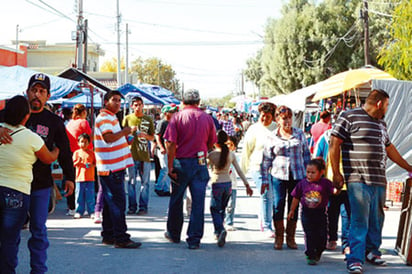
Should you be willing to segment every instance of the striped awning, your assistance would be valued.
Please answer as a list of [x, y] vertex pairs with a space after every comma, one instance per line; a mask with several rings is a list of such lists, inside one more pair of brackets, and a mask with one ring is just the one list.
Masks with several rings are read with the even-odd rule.
[[313, 98], [312, 101], [316, 102], [322, 99], [332, 97], [341, 94], [342, 92], [357, 88], [370, 88], [370, 84], [371, 80], [378, 79], [391, 79], [396, 80], [393, 76], [383, 71], [376, 68], [370, 67], [363, 68], [355, 69], [339, 73], [323, 81]]

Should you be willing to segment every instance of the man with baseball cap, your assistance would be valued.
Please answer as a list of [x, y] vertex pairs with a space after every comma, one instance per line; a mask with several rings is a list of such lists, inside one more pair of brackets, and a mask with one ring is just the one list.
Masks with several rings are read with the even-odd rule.
[[174, 103], [169, 105], [165, 105], [161, 110], [163, 116], [163, 120], [159, 121], [156, 127], [155, 134], [156, 145], [157, 147], [156, 153], [159, 159], [161, 168], [160, 170], [158, 179], [155, 185], [155, 191], [158, 196], [170, 196], [170, 179], [168, 176], [168, 164], [165, 143], [163, 136], [170, 121], [174, 113], [177, 112], [178, 108]]
[[[48, 149], [52, 150], [56, 145], [60, 151], [58, 158], [59, 163], [62, 168], [65, 180], [65, 186], [66, 196], [71, 195], [74, 189], [74, 182], [75, 176], [69, 142], [63, 121], [60, 117], [51, 112], [45, 108], [47, 101], [50, 97], [50, 80], [48, 76], [41, 73], [33, 75], [30, 79], [26, 93], [31, 109], [31, 115], [25, 126], [42, 137]], [[48, 206], [53, 183], [50, 164], [45, 164], [38, 160], [33, 166], [33, 180], [31, 185], [30, 206], [29, 210], [30, 216], [30, 228], [31, 236], [28, 242], [30, 252], [31, 273], [44, 273], [48, 270], [46, 265], [47, 257], [47, 249], [49, 245], [46, 224], [48, 213]], [[12, 138], [4, 128], [0, 128], [0, 137], [3, 143], [12, 143]]]
[[168, 157], [168, 165], [169, 175], [172, 180], [172, 191], [169, 203], [166, 237], [169, 241], [176, 243], [180, 243], [180, 237], [183, 224], [183, 199], [186, 189], [189, 188], [192, 199], [192, 207], [186, 240], [189, 249], [198, 249], [200, 246], [200, 241], [203, 235], [204, 225], [204, 212], [206, 187], [209, 179], [209, 175], [206, 163], [207, 152], [211, 149], [216, 142], [216, 131], [212, 118], [199, 108], [200, 98], [198, 90], [190, 89], [185, 92], [183, 98], [183, 110], [175, 114], [170, 121], [163, 137], [166, 141], [166, 146]]

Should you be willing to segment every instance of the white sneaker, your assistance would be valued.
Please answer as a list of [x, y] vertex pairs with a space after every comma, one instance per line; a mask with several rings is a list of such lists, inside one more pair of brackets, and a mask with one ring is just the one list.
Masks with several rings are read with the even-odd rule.
[[74, 208], [73, 210], [69, 209], [66, 214], [66, 216], [74, 216], [76, 212], [75, 212]]
[[95, 225], [96, 224], [98, 224], [102, 223], [102, 218], [100, 216], [96, 216], [94, 220]]
[[81, 217], [80, 213], [78, 213], [76, 212], [73, 217], [75, 219], [80, 219]]

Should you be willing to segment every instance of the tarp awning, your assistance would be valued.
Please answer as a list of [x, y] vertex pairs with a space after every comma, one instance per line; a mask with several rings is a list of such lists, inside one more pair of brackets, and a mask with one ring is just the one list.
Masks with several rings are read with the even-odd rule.
[[127, 98], [133, 97], [135, 96], [139, 96], [147, 100], [143, 102], [146, 104], [165, 105], [170, 103], [167, 101], [150, 93], [131, 84], [128, 83], [118, 88], [119, 91]]
[[58, 74], [60, 75], [57, 76], [64, 78], [74, 80], [79, 82], [84, 80], [90, 83], [101, 90], [105, 91], [106, 92], [111, 91], [111, 89], [101, 83], [97, 80], [83, 72], [77, 69], [73, 68], [69, 68]]
[[[28, 82], [31, 76], [39, 72], [20, 66], [14, 66], [10, 67], [0, 67], [0, 79], [1, 83], [0, 88], [0, 100], [7, 99], [19, 94], [24, 94], [27, 89]], [[69, 93], [79, 85], [79, 82], [50, 75], [46, 74], [50, 77], [51, 83], [51, 95], [50, 100], [55, 100], [61, 98]]]

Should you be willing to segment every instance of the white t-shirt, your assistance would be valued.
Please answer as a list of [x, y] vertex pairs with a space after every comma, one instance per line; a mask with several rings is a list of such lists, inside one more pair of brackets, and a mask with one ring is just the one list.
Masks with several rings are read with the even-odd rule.
[[44, 144], [42, 138], [25, 127], [20, 125], [16, 127], [14, 127], [4, 123], [0, 123], [2, 127], [8, 128], [13, 131], [21, 130], [12, 135], [13, 140], [12, 144], [0, 144], [0, 165], [1, 169], [0, 176], [0, 186], [1, 186], [13, 189], [29, 195], [31, 188], [31, 183], [33, 179], [32, 168], [37, 159], [35, 152], [39, 151]]

